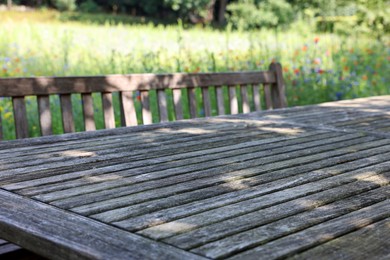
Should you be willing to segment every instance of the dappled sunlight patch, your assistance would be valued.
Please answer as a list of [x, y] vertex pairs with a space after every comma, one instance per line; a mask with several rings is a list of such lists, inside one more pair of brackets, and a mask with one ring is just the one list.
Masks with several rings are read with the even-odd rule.
[[175, 129], [171, 129], [165, 128], [167, 129], [163, 129], [159, 130], [159, 132], [166, 133], [173, 133], [171, 132], [178, 133], [196, 134], [207, 134], [214, 133], [218, 132], [214, 130], [209, 130], [198, 128], [193, 128]]
[[388, 183], [390, 181], [387, 178], [381, 175], [374, 175], [376, 176], [371, 176], [367, 178], [368, 177], [358, 176], [356, 178], [357, 180], [362, 181], [369, 182], [380, 185], [384, 185]]
[[179, 234], [197, 228], [197, 225], [196, 225], [185, 223], [178, 221], [175, 221], [171, 222], [156, 226], [149, 228], [139, 232], [139, 233], [155, 239], [159, 239], [163, 237], [167, 237]]
[[250, 181], [251, 180], [242, 179], [244, 180], [239, 180], [232, 182], [227, 182], [221, 185], [221, 186], [229, 188], [233, 190], [241, 190], [246, 189], [252, 187], [249, 185]]
[[272, 132], [285, 135], [298, 135], [305, 132], [303, 129], [299, 128], [288, 128], [276, 127], [278, 128], [270, 127], [262, 127], [258, 129], [268, 132]]
[[270, 119], [284, 119], [287, 118], [281, 115], [266, 115], [265, 118]]
[[84, 178], [86, 181], [95, 183], [98, 182], [102, 182], [106, 181], [117, 180], [123, 178], [123, 176], [115, 175], [109, 174], [111, 175], [90, 176], [85, 176]]
[[66, 151], [59, 153], [60, 156], [67, 157], [91, 157], [96, 156], [96, 153], [87, 151], [77, 150], [68, 150], [70, 151]]

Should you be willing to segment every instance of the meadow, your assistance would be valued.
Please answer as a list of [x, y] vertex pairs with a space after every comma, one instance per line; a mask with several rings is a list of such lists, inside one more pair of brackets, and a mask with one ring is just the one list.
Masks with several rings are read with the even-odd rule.
[[[313, 32], [305, 23], [297, 23], [294, 30], [279, 32], [271, 30], [261, 30], [254, 32], [233, 31], [228, 28], [224, 30], [197, 27], [185, 28], [180, 22], [176, 25], [130, 24], [108, 20], [103, 23], [64, 21], [58, 13], [43, 11], [39, 13], [21, 13], [0, 12], [0, 77], [58, 76], [85, 75], [124, 74], [130, 73], [211, 72], [255, 70], [265, 70], [273, 60], [282, 63], [287, 89], [287, 97], [289, 106], [313, 104], [329, 101], [376, 95], [390, 94], [390, 42], [387, 36], [380, 41], [351, 32], [348, 36]], [[14, 139], [13, 118], [10, 99], [4, 98], [0, 100], [0, 109], [5, 139]], [[39, 129], [36, 113], [29, 113], [30, 134], [34, 136], [38, 135]], [[81, 109], [75, 106], [74, 112], [79, 122], [76, 130], [82, 130]], [[54, 133], [62, 133], [60, 118], [54, 118]], [[59, 112], [59, 99], [54, 97], [51, 99], [53, 111]], [[27, 100], [29, 110], [36, 111], [36, 103], [33, 97]], [[101, 113], [98, 97], [95, 97], [96, 113]], [[97, 127], [102, 129], [103, 123], [97, 120]], [[76, 102], [80, 98], [75, 96]]]

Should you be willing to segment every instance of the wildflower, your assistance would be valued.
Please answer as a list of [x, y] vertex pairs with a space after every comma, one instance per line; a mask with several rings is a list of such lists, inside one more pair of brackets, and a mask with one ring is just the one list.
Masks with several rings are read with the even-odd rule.
[[352, 47], [349, 51], [349, 53], [352, 53], [350, 54], [354, 53], [354, 49]]
[[297, 67], [295, 70], [294, 68], [294, 73], [295, 75], [299, 75], [300, 71], [299, 67], [298, 69]]
[[330, 56], [331, 53], [330, 50], [327, 50], [326, 52], [326, 56]]
[[325, 70], [320, 69], [316, 72], [319, 74], [322, 74], [326, 72]]
[[343, 69], [345, 71], [349, 71], [349, 67], [348, 66], [344, 66]]
[[7, 68], [3, 67], [2, 69], [3, 73], [7, 73]]
[[283, 66], [283, 70], [286, 74], [289, 70], [287, 66], [286, 65], [284, 68]]
[[319, 37], [315, 37], [314, 39], [314, 43], [317, 44], [319, 41]]
[[313, 61], [313, 63], [318, 65], [321, 64], [321, 58], [315, 58]]
[[192, 72], [194, 73], [198, 73], [200, 71], [200, 67], [199, 66]]
[[302, 47], [302, 51], [304, 51], [304, 52], [308, 50], [308, 46], [306, 44]]
[[362, 79], [366, 81], [368, 79], [367, 75], [363, 75], [362, 78]]
[[14, 61], [15, 63], [19, 63], [20, 61], [20, 59], [18, 57], [14, 59]]
[[343, 96], [343, 93], [341, 92], [337, 92], [335, 93], [336, 99], [337, 100], [342, 100]]

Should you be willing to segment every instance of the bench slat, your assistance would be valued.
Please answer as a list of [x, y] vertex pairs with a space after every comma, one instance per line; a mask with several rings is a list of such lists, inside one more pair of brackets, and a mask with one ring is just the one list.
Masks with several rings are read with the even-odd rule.
[[209, 92], [209, 88], [205, 87], [203, 87], [202, 90], [202, 96], [203, 100], [204, 112], [205, 117], [210, 117], [212, 113], [211, 110], [211, 105]]
[[271, 63], [269, 67], [269, 70], [274, 72], [276, 77], [276, 82], [271, 85], [271, 93], [273, 104], [273, 108], [280, 108], [287, 107], [287, 103], [285, 95], [284, 96], [285, 90], [285, 86], [283, 78], [281, 63]]
[[25, 102], [24, 97], [12, 97], [14, 113], [15, 122], [16, 134], [16, 138], [20, 139], [21, 138], [28, 138], [28, 126], [26, 110]]
[[176, 120], [181, 120], [184, 118], [183, 115], [182, 97], [182, 93], [181, 89], [173, 89], [173, 97], [175, 112], [176, 116]]
[[165, 90], [157, 90], [158, 100], [158, 106], [159, 110], [160, 122], [166, 122], [168, 121], [167, 104], [166, 95]]
[[195, 89], [195, 88], [190, 87], [192, 88], [188, 88], [188, 97], [190, 113], [190, 117], [192, 118], [196, 118], [197, 116], [197, 109]]
[[223, 90], [222, 87], [218, 86], [220, 87], [216, 87], [217, 106], [218, 108], [218, 115], [225, 115], [225, 111], [224, 100]]
[[147, 125], [148, 124], [152, 124], [152, 116], [150, 106], [149, 96], [149, 92], [147, 91], [140, 91], [141, 100], [142, 106], [142, 112], [143, 124]]
[[133, 93], [129, 91], [122, 91], [124, 92], [120, 92], [120, 101], [122, 120], [122, 126], [135, 126], [139, 123], [137, 123], [137, 118], [136, 111], [132, 95], [133, 95]]
[[234, 85], [228, 87], [229, 91], [229, 98], [230, 104], [231, 114], [237, 114], [239, 113], [238, 106], [238, 102], [236, 92], [236, 86]]
[[262, 110], [261, 107], [261, 103], [260, 90], [260, 86], [258, 84], [254, 84], [253, 87], [253, 101], [255, 106], [255, 110], [257, 111], [261, 111]]
[[85, 130], [88, 131], [92, 131], [96, 130], [96, 127], [94, 117], [94, 111], [92, 94], [88, 93], [82, 95], [83, 112], [84, 118]]
[[102, 93], [103, 106], [104, 116], [105, 128], [108, 129], [115, 128], [115, 121], [113, 104], [112, 93]]
[[41, 135], [43, 136], [52, 135], [52, 118], [50, 108], [50, 100], [48, 95], [44, 95], [42, 96], [38, 96], [37, 98], [38, 102], [39, 118], [41, 131]]
[[2, 120], [2, 114], [0, 110], [0, 141], [3, 140], [4, 136], [3, 138], [3, 128], [2, 123], [3, 125]]
[[61, 96], [60, 94], [60, 99], [62, 115], [63, 127], [65, 133], [70, 133], [75, 132], [75, 128], [72, 110], [71, 94], [62, 94]]
[[276, 83], [275, 73], [268, 71], [255, 71], [253, 72], [239, 72], [217, 73], [194, 73], [156, 74], [107, 75], [103, 76], [79, 77], [42, 77], [20, 78], [6, 78], [1, 80], [0, 96], [6, 97], [13, 96], [42, 95], [55, 94], [87, 93], [100, 92], [134, 91], [141, 90], [176, 88], [199, 87], [264, 83]]
[[250, 106], [248, 94], [248, 90], [246, 85], [242, 85], [240, 86], [242, 102], [242, 107], [243, 113], [249, 113], [250, 111]]
[[268, 109], [272, 109], [273, 107], [271, 93], [271, 85], [269, 84], [264, 84], [264, 92], [266, 107], [267, 111]]

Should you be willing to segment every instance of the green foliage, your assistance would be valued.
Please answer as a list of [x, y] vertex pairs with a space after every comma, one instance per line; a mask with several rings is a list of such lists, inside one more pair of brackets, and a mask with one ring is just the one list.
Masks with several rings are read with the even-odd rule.
[[75, 0], [54, 0], [54, 5], [58, 10], [63, 11], [74, 11], [76, 8], [76, 4]]
[[230, 4], [227, 8], [230, 13], [228, 20], [235, 28], [244, 29], [269, 28], [275, 28], [285, 26], [292, 22], [294, 18], [292, 6], [284, 0], [265, 0], [261, 1], [255, 0], [244, 0], [236, 3]]
[[101, 7], [94, 1], [92, 0], [88, 0], [86, 1], [81, 3], [79, 7], [79, 9], [81, 12], [92, 13], [97, 13], [102, 11]]
[[357, 24], [359, 31], [370, 34], [375, 35], [376, 38], [380, 39], [386, 34], [390, 33], [390, 1], [386, 1], [376, 0], [366, 1], [360, 0], [358, 2], [356, 15], [357, 17]]
[[182, 16], [186, 16], [192, 13], [199, 15], [204, 17], [207, 13], [205, 12], [211, 1], [209, 0], [164, 0], [164, 5], [174, 11], [178, 13]]

